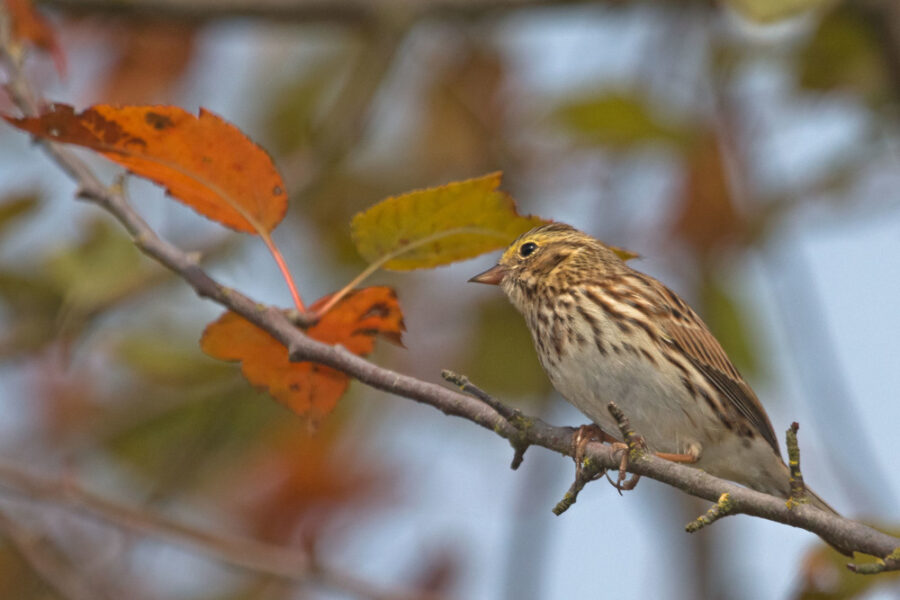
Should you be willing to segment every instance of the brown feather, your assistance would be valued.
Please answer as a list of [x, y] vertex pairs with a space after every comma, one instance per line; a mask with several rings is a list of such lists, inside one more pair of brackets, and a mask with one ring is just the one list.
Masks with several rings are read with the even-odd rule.
[[[670, 310], [659, 317], [659, 324], [669, 339], [669, 343], [676, 345], [688, 359], [731, 404], [741, 416], [747, 419], [769, 444], [780, 454], [778, 441], [770, 421], [756, 395], [731, 362], [720, 344], [697, 314], [685, 304], [685, 309], [676, 317]], [[666, 289], [667, 295], [675, 296], [673, 291]]]

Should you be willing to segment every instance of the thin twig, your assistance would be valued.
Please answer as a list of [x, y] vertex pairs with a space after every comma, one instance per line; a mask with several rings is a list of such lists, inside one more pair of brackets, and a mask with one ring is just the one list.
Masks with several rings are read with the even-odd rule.
[[879, 574], [888, 571], [893, 571], [900, 570], [900, 547], [897, 547], [893, 552], [882, 559], [874, 563], [858, 564], [849, 564], [847, 565], [850, 570], [858, 574], [869, 575]]
[[727, 515], [731, 514], [732, 508], [730, 497], [728, 493], [723, 493], [718, 500], [707, 512], [685, 526], [685, 530], [689, 533], [693, 533]]
[[575, 480], [564, 496], [553, 509], [553, 513], [559, 516], [575, 503], [580, 492], [587, 483], [597, 479], [607, 473], [607, 469], [586, 457], [587, 444], [596, 441], [603, 442], [620, 443], [603, 432], [601, 428], [595, 424], [580, 426], [573, 433], [572, 440], [573, 456], [575, 464]]
[[[455, 385], [463, 392], [481, 401], [489, 406], [520, 432], [528, 428], [530, 421], [518, 409], [510, 407], [496, 400], [483, 390], [476, 386], [465, 376], [450, 370], [445, 369], [440, 373], [445, 380]], [[524, 460], [524, 456], [530, 444], [522, 434], [508, 439], [514, 450], [514, 455], [511, 465], [512, 470], [517, 470]]]
[[608, 402], [607, 409], [616, 421], [617, 425], [630, 452], [637, 454], [633, 458], [638, 458], [637, 453], [642, 451], [642, 441], [639, 436], [633, 429], [627, 415], [613, 402]]
[[794, 421], [786, 432], [786, 439], [787, 451], [789, 459], [790, 481], [790, 497], [788, 501], [788, 506], [791, 507], [809, 502], [806, 488], [800, 467], [800, 454], [797, 436], [799, 424]]
[[492, 408], [505, 419], [512, 424], [522, 417], [522, 413], [517, 409], [508, 406], [496, 400], [486, 392], [472, 383], [467, 377], [450, 370], [444, 369], [441, 373], [442, 378], [458, 387], [461, 391], [478, 399]]
[[601, 464], [587, 456], [576, 470], [576, 476], [574, 481], [564, 496], [554, 507], [552, 511], [555, 515], [559, 516], [571, 507], [577, 500], [577, 496], [587, 483], [594, 480], [599, 476], [605, 473], [607, 469]]

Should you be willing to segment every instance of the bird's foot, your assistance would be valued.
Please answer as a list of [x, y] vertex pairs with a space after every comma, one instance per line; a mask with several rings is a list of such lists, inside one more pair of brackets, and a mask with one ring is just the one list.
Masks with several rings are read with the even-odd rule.
[[588, 424], [580, 427], [574, 431], [572, 438], [572, 452], [576, 465], [576, 473], [575, 480], [566, 494], [553, 509], [554, 514], [559, 515], [566, 511], [576, 500], [579, 493], [588, 482], [598, 478], [606, 473], [606, 469], [595, 462], [585, 458], [587, 444], [591, 442], [601, 442], [619, 443], [595, 424]]
[[627, 471], [629, 464], [631, 452], [635, 450], [641, 451], [646, 449], [646, 445], [642, 437], [636, 435], [632, 440], [631, 445], [616, 441], [611, 444], [614, 451], [621, 454], [617, 480], [614, 483], [607, 474], [608, 481], [616, 488], [621, 496], [623, 491], [629, 491], [635, 488], [640, 479], [640, 475], [633, 473], [629, 479]]
[[657, 452], [653, 454], [658, 457], [673, 462], [687, 464], [691, 464], [696, 463], [699, 459], [699, 452], [693, 450], [687, 453], [671, 453]]
[[572, 439], [574, 459], [576, 466], [576, 479], [588, 481], [596, 479], [605, 473], [605, 469], [596, 470], [586, 477], [584, 460], [587, 444], [591, 442], [595, 442], [620, 443], [616, 439], [603, 431], [600, 427], [595, 424], [581, 425], [574, 433]]

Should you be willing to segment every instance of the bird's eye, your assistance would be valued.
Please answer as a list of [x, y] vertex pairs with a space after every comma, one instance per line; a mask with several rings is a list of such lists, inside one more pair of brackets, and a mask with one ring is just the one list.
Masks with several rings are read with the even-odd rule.
[[519, 247], [519, 252], [522, 257], [527, 257], [533, 253], [538, 247], [536, 243], [532, 242], [526, 242]]

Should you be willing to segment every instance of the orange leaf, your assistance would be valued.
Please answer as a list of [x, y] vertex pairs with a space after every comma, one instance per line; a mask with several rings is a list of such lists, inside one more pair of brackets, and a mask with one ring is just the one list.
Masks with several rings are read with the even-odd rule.
[[[374, 286], [353, 291], [349, 293], [329, 311], [325, 313], [318, 323], [307, 330], [307, 335], [328, 344], [341, 344], [349, 351], [362, 356], [371, 352], [374, 347], [374, 336], [379, 334], [396, 344], [402, 345], [402, 333], [405, 327], [396, 294], [391, 288], [383, 286]], [[309, 312], [313, 313], [330, 299], [330, 295], [321, 298], [310, 306]]]
[[47, 21], [34, 7], [31, 0], [4, 0], [12, 22], [12, 33], [14, 38], [18, 40], [25, 40], [37, 47], [50, 53], [55, 63], [58, 73], [64, 78], [66, 73], [66, 63], [65, 56], [59, 45], [54, 31]]
[[194, 55], [198, 28], [197, 24], [164, 19], [142, 19], [120, 23], [110, 30], [111, 53], [115, 56], [114, 62], [105, 72], [105, 81], [98, 85], [95, 97], [114, 105], [154, 102], [165, 102], [175, 95], [174, 88], [184, 74]]
[[386, 467], [378, 462], [378, 456], [367, 451], [364, 437], [347, 426], [346, 421], [337, 416], [328, 420], [313, 434], [297, 420], [284, 421], [273, 431], [269, 431], [258, 450], [229, 469], [222, 493], [227, 496], [237, 496], [240, 513], [249, 520], [255, 534], [263, 540], [283, 545], [300, 540], [304, 547], [315, 547], [317, 541], [335, 532], [330, 527], [342, 523], [348, 516], [355, 522], [380, 505], [388, 498], [396, 479]]
[[[348, 376], [327, 366], [309, 362], [289, 362], [287, 348], [269, 334], [235, 313], [228, 311], [206, 328], [201, 339], [201, 347], [205, 353], [217, 359], [241, 362], [243, 375], [253, 384], [264, 388], [275, 398], [302, 416], [318, 421], [332, 410], [348, 385]], [[386, 287], [371, 287], [351, 292], [305, 332], [312, 338], [331, 345], [340, 344], [355, 354], [364, 355], [372, 351], [376, 335], [380, 334], [399, 343], [404, 327], [402, 313], [393, 290]], [[327, 296], [315, 302], [311, 310], [328, 300]]]
[[716, 250], [740, 241], [743, 234], [745, 225], [740, 214], [734, 205], [727, 177], [726, 166], [716, 138], [713, 134], [707, 134], [700, 141], [688, 158], [686, 179], [680, 195], [679, 206], [674, 224], [674, 233], [688, 242], [701, 254], [706, 255]]
[[32, 134], [59, 142], [74, 144], [92, 149], [136, 174], [164, 186], [168, 193], [203, 215], [238, 231], [250, 233], [268, 233], [281, 221], [287, 209], [287, 197], [282, 179], [269, 156], [238, 129], [211, 112], [201, 109], [198, 117], [174, 106], [140, 106], [118, 107], [98, 105], [76, 114], [70, 105], [56, 104], [39, 117], [17, 119], [4, 116], [11, 124]]

